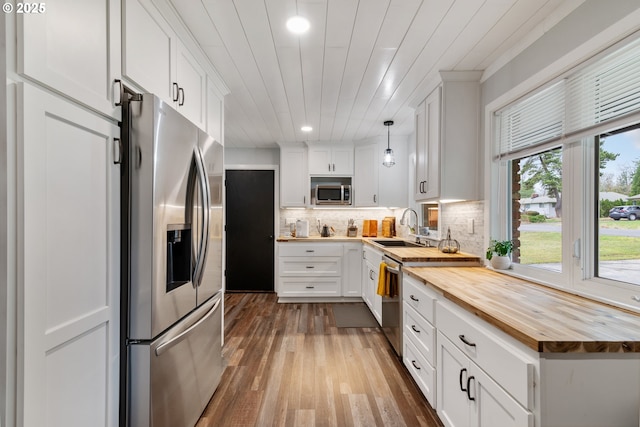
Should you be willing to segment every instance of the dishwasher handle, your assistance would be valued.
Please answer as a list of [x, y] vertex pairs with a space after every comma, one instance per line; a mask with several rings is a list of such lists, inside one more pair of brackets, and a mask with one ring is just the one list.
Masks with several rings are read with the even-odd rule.
[[399, 263], [395, 260], [385, 255], [384, 257], [383, 255], [383, 261], [386, 265], [386, 269], [392, 274], [398, 275], [400, 274], [400, 270], [401, 264]]

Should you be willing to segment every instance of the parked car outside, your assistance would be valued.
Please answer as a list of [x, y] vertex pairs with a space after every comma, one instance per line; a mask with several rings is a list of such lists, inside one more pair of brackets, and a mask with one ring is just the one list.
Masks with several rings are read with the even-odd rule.
[[609, 217], [617, 221], [623, 218], [633, 221], [640, 217], [640, 206], [636, 205], [630, 206], [617, 206], [611, 209], [609, 213]]

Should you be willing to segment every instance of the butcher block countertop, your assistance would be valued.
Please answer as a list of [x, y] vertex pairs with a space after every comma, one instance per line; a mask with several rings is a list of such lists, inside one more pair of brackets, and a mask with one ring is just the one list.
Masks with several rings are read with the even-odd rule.
[[409, 267], [402, 270], [411, 276], [430, 285], [450, 300], [538, 352], [549, 353], [640, 353], [640, 315], [621, 309], [481, 267]]
[[[440, 252], [436, 247], [385, 247], [373, 241], [376, 240], [389, 240], [392, 238], [379, 237], [370, 238], [368, 237], [350, 237], [340, 236], [326, 237], [312, 236], [307, 238], [280, 237], [276, 240], [279, 242], [304, 242], [308, 243], [327, 242], [362, 242], [373, 247], [394, 259], [404, 264], [419, 263], [465, 263], [465, 265], [471, 265], [475, 264], [482, 265], [479, 257], [461, 252], [454, 254], [448, 254]], [[398, 238], [393, 238], [395, 240], [403, 240]]]

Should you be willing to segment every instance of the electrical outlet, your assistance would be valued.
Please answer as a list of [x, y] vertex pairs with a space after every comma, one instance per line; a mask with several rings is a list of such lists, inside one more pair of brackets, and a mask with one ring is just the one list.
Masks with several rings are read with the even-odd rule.
[[467, 230], [469, 234], [474, 234], [474, 220], [473, 218], [469, 218], [468, 220], [467, 218]]

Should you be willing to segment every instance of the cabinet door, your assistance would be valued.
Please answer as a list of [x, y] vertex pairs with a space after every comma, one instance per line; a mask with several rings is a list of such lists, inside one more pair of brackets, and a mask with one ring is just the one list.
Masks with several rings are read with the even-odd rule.
[[17, 211], [19, 228], [16, 232], [22, 241], [18, 276], [22, 293], [16, 314], [22, 327], [17, 357], [20, 368], [17, 377], [20, 393], [17, 397], [19, 425], [32, 426], [56, 425], [74, 427], [93, 425], [118, 425], [119, 338], [120, 232], [119, 166], [114, 164], [114, 137], [120, 135], [117, 125], [60, 98], [40, 90], [29, 84], [19, 84], [18, 89], [18, 145], [16, 174], [23, 192]]
[[442, 333], [438, 332], [437, 376], [437, 412], [444, 425], [448, 427], [466, 427], [471, 425], [470, 412], [471, 408], [469, 399], [466, 391], [467, 383], [469, 376], [469, 362], [467, 357], [445, 337]]
[[41, 13], [17, 14], [18, 24], [18, 72], [42, 83], [80, 102], [106, 114], [119, 118], [120, 110], [113, 105], [113, 81], [120, 76], [119, 48], [120, 44], [120, 0], [83, 0], [82, 2], [66, 1], [57, 1], [49, 3], [24, 3], [25, 8], [30, 5], [42, 7]]
[[342, 176], [346, 176], [353, 175], [354, 169], [354, 151], [352, 145], [347, 147], [337, 147], [333, 148], [332, 153], [332, 173], [338, 175]]
[[314, 147], [309, 147], [308, 151], [309, 161], [309, 174], [314, 175], [324, 175], [331, 174], [333, 166], [331, 148], [326, 146], [316, 146]]
[[310, 183], [307, 171], [307, 153], [306, 148], [302, 147], [291, 148], [287, 147], [280, 147], [281, 154], [280, 169], [280, 203], [281, 207], [305, 207], [310, 202], [309, 198], [309, 187]]
[[207, 81], [207, 133], [213, 137], [217, 141], [224, 145], [224, 135], [223, 131], [224, 115], [224, 96], [217, 91], [213, 80], [209, 77]]
[[369, 278], [367, 285], [371, 303], [370, 306], [372, 313], [381, 326], [382, 314], [382, 297], [377, 294], [377, 290], [379, 273], [379, 265], [375, 265], [367, 261], [368, 270], [369, 270], [367, 277]]
[[441, 89], [438, 88], [429, 95], [425, 101], [425, 120], [426, 156], [425, 163], [426, 181], [423, 187], [423, 199], [434, 199], [439, 197], [440, 193], [440, 136], [441, 124], [440, 120], [441, 114]]
[[471, 378], [469, 385], [471, 387], [470, 394], [474, 399], [472, 407], [472, 425], [476, 427], [490, 427], [494, 426], [509, 427], [533, 427], [533, 423], [534, 419], [533, 414], [525, 409], [520, 405], [503, 389], [485, 373], [481, 370], [475, 367], [470, 374]]
[[378, 206], [378, 179], [379, 173], [377, 144], [368, 144], [370, 145], [359, 146], [355, 148], [355, 168], [354, 187], [353, 189], [355, 206], [361, 207], [372, 206]]
[[423, 199], [425, 190], [424, 186], [426, 182], [427, 141], [425, 133], [426, 131], [426, 100], [417, 107], [415, 115], [415, 133], [416, 155], [415, 182], [414, 197], [416, 201]]
[[169, 26], [159, 14], [149, 0], [128, 0], [123, 2], [123, 24], [122, 75], [145, 91], [154, 93], [168, 103], [173, 103], [178, 95], [172, 84], [172, 78], [175, 74], [175, 59], [176, 39]]
[[348, 297], [360, 297], [362, 288], [361, 283], [362, 243], [344, 243], [343, 260], [343, 278], [342, 282], [343, 286], [343, 296]]
[[202, 129], [206, 129], [206, 107], [205, 103], [206, 83], [206, 73], [182, 43], [178, 42], [176, 83], [179, 89], [177, 104], [177, 110]]

